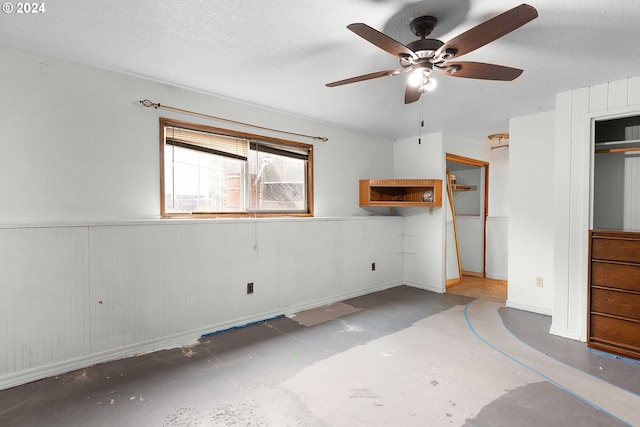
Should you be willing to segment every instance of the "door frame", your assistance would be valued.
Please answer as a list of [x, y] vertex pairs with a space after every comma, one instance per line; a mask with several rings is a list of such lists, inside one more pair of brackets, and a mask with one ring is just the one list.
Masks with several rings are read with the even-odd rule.
[[[488, 211], [489, 203], [488, 205], [489, 191], [489, 162], [479, 160], [471, 158], [448, 153], [446, 153], [446, 161], [447, 161], [485, 168], [484, 191], [484, 201], [483, 199], [484, 207], [483, 230], [484, 237], [483, 240], [483, 268], [482, 277], [486, 277], [486, 262], [487, 240], [487, 218], [489, 213]], [[455, 234], [456, 243], [458, 238], [456, 229]]]

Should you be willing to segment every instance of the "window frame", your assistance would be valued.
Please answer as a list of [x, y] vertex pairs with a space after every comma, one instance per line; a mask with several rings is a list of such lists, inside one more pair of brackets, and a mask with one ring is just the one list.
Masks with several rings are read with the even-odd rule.
[[[299, 142], [281, 139], [268, 136], [215, 127], [196, 123], [182, 121], [164, 117], [159, 118], [160, 164], [160, 211], [162, 219], [181, 218], [251, 218], [274, 217], [314, 217], [314, 208], [313, 145]], [[167, 212], [165, 206], [165, 148], [166, 144], [165, 131], [166, 126], [171, 126], [191, 130], [211, 133], [249, 140], [251, 146], [256, 141], [261, 141], [266, 144], [296, 147], [308, 150], [306, 177], [306, 204], [307, 208], [305, 212], [295, 211], [268, 211], [250, 210], [230, 212], [193, 212], [189, 213], [183, 212]], [[248, 187], [244, 188], [243, 192], [249, 191]]]

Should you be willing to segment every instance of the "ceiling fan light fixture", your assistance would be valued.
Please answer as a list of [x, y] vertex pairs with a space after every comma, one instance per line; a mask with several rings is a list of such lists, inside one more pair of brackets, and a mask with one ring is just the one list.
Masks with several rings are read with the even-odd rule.
[[422, 93], [433, 91], [436, 87], [438, 82], [434, 79], [429, 77], [425, 77], [425, 78], [421, 84], [419, 91]]
[[411, 86], [413, 87], [417, 87], [421, 86], [422, 83], [425, 78], [428, 78], [428, 74], [425, 74], [425, 70], [423, 69], [416, 69], [410, 73], [407, 79], [407, 83]]

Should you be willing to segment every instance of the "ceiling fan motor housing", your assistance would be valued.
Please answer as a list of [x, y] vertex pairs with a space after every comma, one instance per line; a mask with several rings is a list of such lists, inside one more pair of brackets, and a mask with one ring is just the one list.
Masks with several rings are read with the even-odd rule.
[[412, 20], [410, 24], [410, 28], [413, 33], [420, 38], [424, 38], [430, 34], [437, 25], [438, 21], [436, 17], [430, 16], [421, 16]]
[[442, 41], [434, 39], [421, 39], [410, 43], [405, 46], [413, 51], [420, 58], [429, 58], [433, 57], [435, 53], [440, 47], [444, 45]]

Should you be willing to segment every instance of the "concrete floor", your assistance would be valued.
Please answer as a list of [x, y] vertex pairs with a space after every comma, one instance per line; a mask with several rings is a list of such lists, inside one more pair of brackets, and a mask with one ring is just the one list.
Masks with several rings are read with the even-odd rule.
[[284, 317], [204, 338], [191, 348], [167, 350], [99, 365], [0, 392], [0, 425], [17, 426], [470, 426], [640, 426], [640, 363], [588, 350], [585, 344], [548, 335], [549, 317], [504, 308], [502, 304], [456, 295], [441, 295], [403, 286], [346, 301], [354, 312], [307, 328], [294, 319]]

